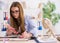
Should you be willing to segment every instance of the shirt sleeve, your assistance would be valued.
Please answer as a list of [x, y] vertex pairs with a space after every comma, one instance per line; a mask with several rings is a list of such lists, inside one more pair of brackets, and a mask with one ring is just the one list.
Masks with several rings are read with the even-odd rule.
[[38, 35], [38, 23], [36, 19], [32, 19], [32, 18], [28, 16], [28, 17], [25, 18], [25, 22], [26, 26], [25, 24], [26, 30], [27, 32], [32, 33], [34, 37], [37, 37]]

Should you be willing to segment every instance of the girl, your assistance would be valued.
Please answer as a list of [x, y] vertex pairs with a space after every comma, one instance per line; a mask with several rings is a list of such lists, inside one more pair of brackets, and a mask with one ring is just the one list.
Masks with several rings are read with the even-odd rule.
[[[27, 38], [29, 38], [33, 36], [38, 36], [38, 33], [37, 35], [38, 31], [36, 21], [35, 19], [31, 21], [31, 19], [30, 18], [26, 19], [28, 18], [24, 18], [24, 16], [23, 12], [24, 14], [23, 9], [20, 3], [18, 2], [13, 2], [10, 8], [10, 20], [8, 20], [8, 23], [10, 23], [6, 25], [7, 29], [7, 35], [13, 35], [14, 34], [15, 35], [20, 34], [20, 37]], [[10, 25], [9, 26], [9, 24], [10, 24]], [[35, 24], [36, 24], [36, 25], [35, 26]], [[25, 28], [26, 27], [28, 28]]]

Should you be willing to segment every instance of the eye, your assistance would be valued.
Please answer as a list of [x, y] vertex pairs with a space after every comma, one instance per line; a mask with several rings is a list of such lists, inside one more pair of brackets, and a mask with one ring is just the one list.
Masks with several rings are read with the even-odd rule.
[[15, 12], [19, 12], [17, 9]]
[[16, 11], [11, 11], [11, 13], [18, 13], [20, 11], [18, 10], [14, 10]]

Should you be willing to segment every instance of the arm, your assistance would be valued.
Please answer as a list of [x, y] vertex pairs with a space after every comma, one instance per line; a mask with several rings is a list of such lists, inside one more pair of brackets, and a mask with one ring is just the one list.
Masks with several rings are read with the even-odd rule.
[[26, 18], [26, 22], [25, 20], [26, 24], [26, 28], [27, 32], [33, 34], [33, 37], [37, 37], [38, 35], [38, 25], [36, 24], [38, 24], [36, 19], [35, 18], [31, 18], [30, 17]]
[[49, 35], [53, 35], [54, 38], [55, 36], [55, 34], [53, 28], [54, 30], [54, 28], [51, 21], [50, 20], [46, 18], [45, 20], [44, 18], [43, 25], [45, 29], [49, 29], [48, 30], [47, 34], [52, 33]]

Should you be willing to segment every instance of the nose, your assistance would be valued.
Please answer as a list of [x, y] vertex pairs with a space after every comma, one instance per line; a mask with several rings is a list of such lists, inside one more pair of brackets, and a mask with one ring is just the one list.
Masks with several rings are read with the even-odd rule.
[[17, 16], [16, 12], [15, 14], [14, 12], [13, 16]]

